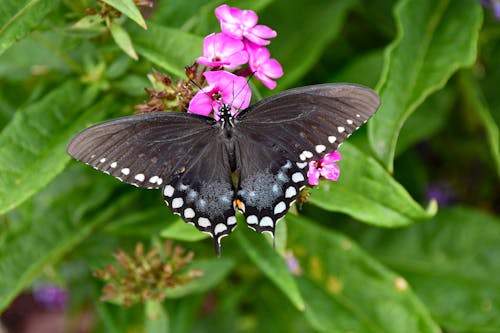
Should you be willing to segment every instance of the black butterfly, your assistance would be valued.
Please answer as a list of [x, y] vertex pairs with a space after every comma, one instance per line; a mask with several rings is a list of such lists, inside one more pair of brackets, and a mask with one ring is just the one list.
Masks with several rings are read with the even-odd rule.
[[193, 114], [176, 112], [158, 112], [125, 117], [95, 125], [83, 131], [72, 139], [67, 148], [67, 152], [76, 159], [88, 164], [129, 184], [150, 189], [162, 188], [165, 201], [172, 211], [197, 228], [213, 237], [217, 254], [220, 255], [220, 239], [232, 232], [236, 225], [235, 209], [239, 209], [244, 215], [248, 226], [258, 232], [268, 231], [273, 234], [278, 220], [285, 215], [307, 181], [308, 162], [318, 160], [326, 154], [337, 149], [339, 145], [374, 114], [379, 105], [379, 96], [369, 88], [350, 84], [324, 84], [291, 89], [266, 98], [244, 110], [234, 117], [230, 113], [231, 107], [225, 103], [219, 108], [220, 120]]

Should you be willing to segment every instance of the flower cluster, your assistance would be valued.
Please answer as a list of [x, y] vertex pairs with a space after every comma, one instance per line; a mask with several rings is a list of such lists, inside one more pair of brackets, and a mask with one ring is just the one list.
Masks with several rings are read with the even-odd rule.
[[318, 185], [320, 177], [323, 177], [330, 180], [337, 181], [340, 173], [340, 169], [336, 163], [341, 160], [341, 155], [337, 150], [326, 155], [318, 161], [313, 161], [309, 162], [309, 167], [307, 175], [309, 184], [315, 186], [313, 185]]
[[185, 284], [193, 279], [202, 275], [202, 271], [194, 270], [185, 271], [184, 267], [193, 260], [193, 252], [185, 254], [185, 250], [179, 246], [174, 247], [171, 241], [166, 241], [162, 249], [154, 247], [145, 254], [143, 244], [138, 243], [135, 250], [134, 254], [130, 255], [122, 251], [115, 254], [118, 265], [109, 265], [104, 269], [96, 271], [95, 275], [106, 282], [103, 288], [103, 295], [101, 299], [105, 301], [111, 301], [126, 306], [130, 306], [136, 303], [151, 300], [162, 301], [165, 297], [165, 288], [171, 288]]
[[271, 42], [267, 39], [276, 37], [277, 32], [266, 26], [257, 24], [258, 16], [254, 11], [235, 8], [223, 4], [215, 9], [215, 14], [220, 23], [222, 33], [213, 33], [205, 37], [203, 45], [203, 55], [197, 59], [197, 63], [205, 66], [210, 69], [203, 73], [208, 85], [204, 87], [194, 96], [189, 105], [188, 112], [209, 116], [213, 112], [214, 118], [218, 119], [218, 109], [224, 102], [232, 107], [232, 115], [248, 106], [251, 98], [251, 93], [245, 77], [253, 75], [263, 83], [267, 88], [273, 89], [277, 86], [275, 80], [283, 75], [282, 67], [277, 60], [270, 57], [270, 52], [265, 46]]
[[[154, 71], [149, 77], [153, 84], [155, 89], [146, 89], [150, 99], [145, 103], [135, 106], [139, 113], [164, 111], [169, 110], [186, 110], [191, 113], [207, 116], [213, 115], [214, 119], [219, 120], [219, 109], [223, 103], [231, 106], [233, 115], [249, 106], [251, 98], [251, 92], [247, 80], [248, 76], [254, 76], [262, 82], [267, 88], [273, 89], [277, 86], [275, 80], [283, 75], [282, 67], [278, 61], [270, 57], [270, 53], [266, 46], [270, 44], [269, 39], [276, 37], [278, 33], [267, 26], [258, 24], [258, 16], [254, 11], [235, 8], [223, 4], [215, 9], [215, 14], [220, 23], [221, 32], [211, 34], [205, 37], [203, 44], [202, 56], [198, 58], [196, 63], [186, 68], [186, 79], [174, 83], [168, 76]], [[317, 185], [321, 177], [331, 180], [337, 180], [339, 176], [339, 167], [334, 163], [341, 160], [340, 154], [336, 151], [326, 155], [318, 161], [309, 162], [308, 180], [311, 186]], [[308, 196], [298, 197], [306, 200]]]

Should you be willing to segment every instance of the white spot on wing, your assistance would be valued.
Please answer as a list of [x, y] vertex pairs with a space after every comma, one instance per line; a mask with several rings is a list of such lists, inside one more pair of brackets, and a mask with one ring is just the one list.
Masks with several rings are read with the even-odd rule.
[[227, 218], [227, 223], [228, 225], [232, 225], [236, 224], [236, 220], [237, 221], [235, 216], [231, 216]]
[[121, 173], [125, 175], [128, 175], [130, 173], [130, 169], [128, 168], [123, 168], [122, 170], [121, 168]]
[[247, 222], [247, 224], [256, 224], [258, 223], [258, 219], [257, 216], [253, 215], [249, 215], [251, 216], [248, 216], [246, 220]]
[[220, 223], [216, 225], [214, 229], [214, 233], [217, 234], [221, 233], [227, 230], [227, 226], [224, 224], [222, 223]]
[[297, 162], [296, 165], [301, 169], [305, 168], [308, 164], [307, 162]]
[[150, 183], [156, 183], [159, 177], [157, 176], [152, 176], [149, 180]]
[[178, 197], [179, 198], [175, 198], [172, 200], [172, 204], [171, 207], [175, 209], [178, 208], [182, 207], [183, 203], [184, 203], [182, 198]]
[[285, 202], [281, 201], [274, 207], [274, 214], [277, 215], [281, 213], [287, 209]]
[[139, 181], [142, 182], [143, 182], [145, 178], [144, 174], [136, 174], [134, 178]]
[[297, 183], [301, 182], [305, 180], [303, 174], [301, 172], [297, 172], [292, 175], [292, 181], [296, 183]]
[[117, 164], [117, 162], [114, 162], [110, 164], [111, 169], [112, 168], [116, 168]]
[[174, 187], [173, 187], [170, 185], [166, 185], [163, 192], [164, 196], [171, 197], [173, 195], [174, 191]]
[[285, 198], [290, 198], [296, 195], [297, 193], [296, 189], [294, 188], [296, 187], [290, 186], [289, 186], [286, 191], [285, 194]]
[[351, 125], [353, 124], [353, 121], [350, 119], [349, 120], [348, 118], [347, 123]]
[[341, 126], [340, 126], [337, 128], [339, 133], [343, 133], [345, 130], [345, 128]]
[[273, 221], [270, 217], [266, 216], [260, 220], [259, 226], [260, 225], [262, 227], [273, 227]]
[[328, 140], [330, 143], [334, 143], [336, 141], [336, 137], [334, 136], [330, 136], [329, 135]]
[[322, 145], [317, 145], [316, 144], [315, 149], [317, 153], [321, 153], [325, 151], [326, 150], [326, 146]]
[[104, 163], [106, 160], [106, 158], [101, 158], [99, 162], [102, 163]]
[[195, 217], [195, 212], [192, 208], [188, 208], [184, 210], [184, 217], [187, 218], [191, 218]]
[[209, 219], [205, 217], [200, 217], [198, 220], [198, 225], [201, 227], [206, 228], [211, 226], [211, 223]]

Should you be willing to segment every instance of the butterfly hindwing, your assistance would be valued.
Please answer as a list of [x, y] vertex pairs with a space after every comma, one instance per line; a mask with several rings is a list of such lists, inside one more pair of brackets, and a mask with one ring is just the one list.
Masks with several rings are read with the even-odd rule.
[[164, 200], [174, 213], [181, 216], [186, 222], [192, 224], [198, 229], [209, 234], [213, 237], [216, 251], [220, 255], [220, 239], [232, 232], [236, 225], [235, 211], [233, 207], [233, 200], [235, 193], [231, 178], [231, 172], [227, 147], [223, 142], [219, 142], [220, 137], [216, 136], [209, 141], [203, 142], [204, 148], [197, 157], [188, 164], [183, 165], [177, 177], [163, 188]]
[[236, 151], [238, 180], [237, 197], [237, 206], [244, 215], [248, 226], [258, 232], [267, 231], [274, 235], [274, 230], [279, 219], [285, 215], [298, 196], [301, 190], [306, 184], [307, 162], [294, 162], [284, 157], [279, 151], [264, 145], [259, 141], [251, 140], [244, 129], [241, 134], [237, 135]]

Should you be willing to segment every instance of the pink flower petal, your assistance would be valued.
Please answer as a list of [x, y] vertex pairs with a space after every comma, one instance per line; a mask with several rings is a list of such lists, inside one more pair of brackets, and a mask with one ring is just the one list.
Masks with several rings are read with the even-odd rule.
[[212, 106], [212, 102], [210, 98], [205, 91], [201, 90], [192, 98], [189, 104], [188, 111], [189, 113], [193, 113], [206, 116], [209, 116], [212, 111], [213, 111]]
[[274, 79], [279, 78], [283, 75], [283, 71], [282, 67], [279, 62], [275, 59], [268, 59], [267, 61], [263, 63], [260, 67], [261, 71], [267, 76]]
[[309, 162], [309, 169], [307, 175], [309, 184], [312, 185], [317, 185], [319, 182], [320, 172], [316, 166], [316, 162], [312, 161], [313, 162]]
[[217, 34], [213, 33], [205, 37], [203, 45], [203, 56], [198, 58], [197, 62], [208, 67], [218, 67], [223, 66], [228, 69], [233, 69], [247, 62], [248, 58], [246, 51], [245, 52], [243, 42], [228, 36], [222, 33]]
[[225, 5], [221, 5], [215, 9], [215, 14], [220, 23], [221, 29], [223, 33], [240, 40], [245, 38], [259, 45], [266, 45], [271, 43], [263, 38], [272, 38], [277, 35], [275, 31], [264, 25], [257, 25], [258, 17], [254, 11], [250, 10], [243, 10]]
[[258, 17], [256, 13], [254, 11], [250, 10], [240, 10], [239, 12], [235, 11], [233, 13], [237, 15], [233, 15], [238, 18], [241, 24], [242, 24], [246, 27], [250, 28], [255, 26], [256, 25], [258, 21]]
[[274, 59], [270, 59], [270, 54], [268, 49], [254, 43], [249, 42], [245, 42], [245, 49], [247, 50], [249, 57], [249, 65], [251, 69], [254, 73], [255, 77], [259, 79], [267, 88], [272, 89], [276, 88], [276, 83], [272, 80], [280, 77], [284, 74], [281, 66], [278, 61]]
[[257, 25], [251, 29], [252, 34], [253, 34], [261, 38], [273, 38], [277, 36], [277, 32], [265, 25]]
[[323, 163], [328, 164], [332, 164], [335, 162], [340, 161], [343, 159], [338, 151], [334, 151], [325, 155], [322, 159]]
[[208, 71], [203, 74], [207, 80], [209, 86], [204, 88], [194, 96], [190, 103], [188, 112], [200, 114], [208, 116], [213, 110], [214, 114], [214, 119], [219, 120], [218, 108], [223, 104], [227, 104], [231, 106], [233, 115], [237, 113], [239, 109], [245, 109], [249, 105], [251, 97], [251, 91], [244, 77], [237, 76], [231, 73], [224, 71]]
[[340, 172], [340, 167], [334, 162], [341, 161], [341, 156], [339, 152], [334, 150], [334, 152], [327, 154], [322, 158], [318, 161], [313, 161], [309, 162], [308, 176], [308, 180], [310, 185], [317, 185], [320, 177], [334, 181], [338, 180]]
[[340, 168], [336, 165], [326, 165], [322, 168], [321, 173], [321, 175], [325, 178], [333, 181], [337, 181], [339, 177], [340, 172]]

